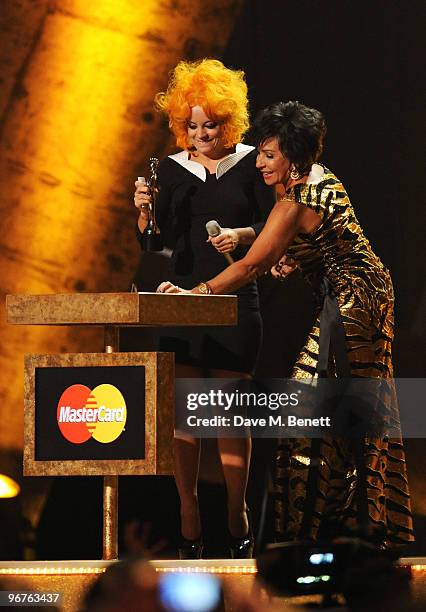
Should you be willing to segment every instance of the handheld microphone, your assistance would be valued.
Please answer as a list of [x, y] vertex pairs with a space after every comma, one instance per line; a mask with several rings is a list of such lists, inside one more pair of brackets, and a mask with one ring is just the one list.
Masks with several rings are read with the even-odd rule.
[[[222, 230], [220, 226], [216, 220], [211, 220], [206, 223], [206, 228], [207, 232], [210, 237], [216, 237], [221, 234]], [[234, 263], [234, 259], [232, 257], [229, 253], [222, 253], [228, 263], [228, 265], [232, 265]]]

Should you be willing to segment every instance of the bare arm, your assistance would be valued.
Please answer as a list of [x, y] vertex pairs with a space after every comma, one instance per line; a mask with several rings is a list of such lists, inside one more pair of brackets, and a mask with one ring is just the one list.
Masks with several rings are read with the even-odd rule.
[[[241, 287], [265, 273], [281, 258], [293, 241], [294, 237], [300, 232], [309, 233], [315, 230], [321, 224], [321, 217], [312, 210], [293, 201], [286, 201], [277, 203], [271, 212], [263, 229], [244, 258], [236, 262], [212, 279], [207, 280], [213, 294], [224, 294], [229, 293]], [[190, 291], [177, 287], [169, 281], [165, 281], [158, 287], [157, 291], [163, 293], [200, 293], [197, 286]]]
[[279, 260], [293, 241], [294, 237], [300, 232], [311, 232], [318, 226], [321, 220], [319, 216], [311, 210], [294, 202], [288, 201], [277, 203], [270, 214], [264, 228], [244, 258], [230, 266], [214, 278], [207, 281], [214, 295], [232, 292], [265, 273]]
[[242, 228], [234, 228], [233, 231], [235, 231], [238, 237], [238, 244], [245, 245], [251, 245], [256, 239], [256, 235], [255, 230], [251, 227], [246, 227]]

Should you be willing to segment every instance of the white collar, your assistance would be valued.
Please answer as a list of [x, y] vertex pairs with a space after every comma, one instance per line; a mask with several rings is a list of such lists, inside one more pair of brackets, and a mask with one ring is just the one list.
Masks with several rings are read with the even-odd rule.
[[[218, 179], [234, 166], [249, 153], [255, 148], [252, 146], [239, 143], [236, 146], [236, 151], [230, 154], [218, 163], [216, 170], [216, 178]], [[201, 164], [188, 159], [188, 151], [184, 150], [168, 157], [178, 163], [187, 170], [205, 182], [207, 178], [207, 172], [205, 167]]]

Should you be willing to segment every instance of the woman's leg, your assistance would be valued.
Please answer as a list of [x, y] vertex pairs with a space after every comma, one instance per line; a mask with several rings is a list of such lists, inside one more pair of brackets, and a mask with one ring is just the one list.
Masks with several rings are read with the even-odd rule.
[[[201, 440], [176, 431], [174, 441], [174, 458], [175, 480], [180, 499], [181, 507], [181, 528], [182, 536], [189, 540], [195, 540], [201, 535], [201, 527], [197, 491], [197, 485], [200, 455], [200, 444]], [[203, 376], [203, 372], [201, 369], [186, 365], [176, 364], [176, 378], [199, 378]]]
[[[243, 537], [247, 535], [249, 529], [246, 503], [245, 499], [249, 472], [251, 451], [251, 439], [249, 436], [240, 438], [218, 438], [218, 448], [227, 490], [228, 506], [228, 527], [231, 535], [237, 538]], [[239, 372], [234, 372], [226, 370], [215, 370], [208, 371], [209, 377], [220, 378], [251, 379], [250, 375]]]

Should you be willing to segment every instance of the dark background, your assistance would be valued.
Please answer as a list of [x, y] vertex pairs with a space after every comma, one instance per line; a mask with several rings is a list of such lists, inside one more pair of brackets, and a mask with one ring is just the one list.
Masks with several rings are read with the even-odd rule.
[[[375, 250], [392, 272], [396, 289], [398, 324], [404, 324], [425, 294], [424, 275], [425, 250], [423, 229], [426, 218], [424, 211], [424, 191], [421, 184], [424, 165], [424, 86], [422, 75], [424, 70], [423, 29], [424, 3], [415, 1], [408, 3], [372, 0], [357, 2], [328, 0], [324, 1], [299, 0], [295, 2], [272, 0], [266, 4], [258, 0], [246, 1], [224, 56], [226, 65], [245, 70], [249, 88], [253, 114], [266, 105], [281, 100], [297, 99], [322, 111], [326, 116], [328, 127], [323, 160], [343, 182], [348, 191], [360, 221]], [[404, 376], [413, 375], [412, 370], [399, 373]], [[413, 358], [413, 368], [418, 358]]]

